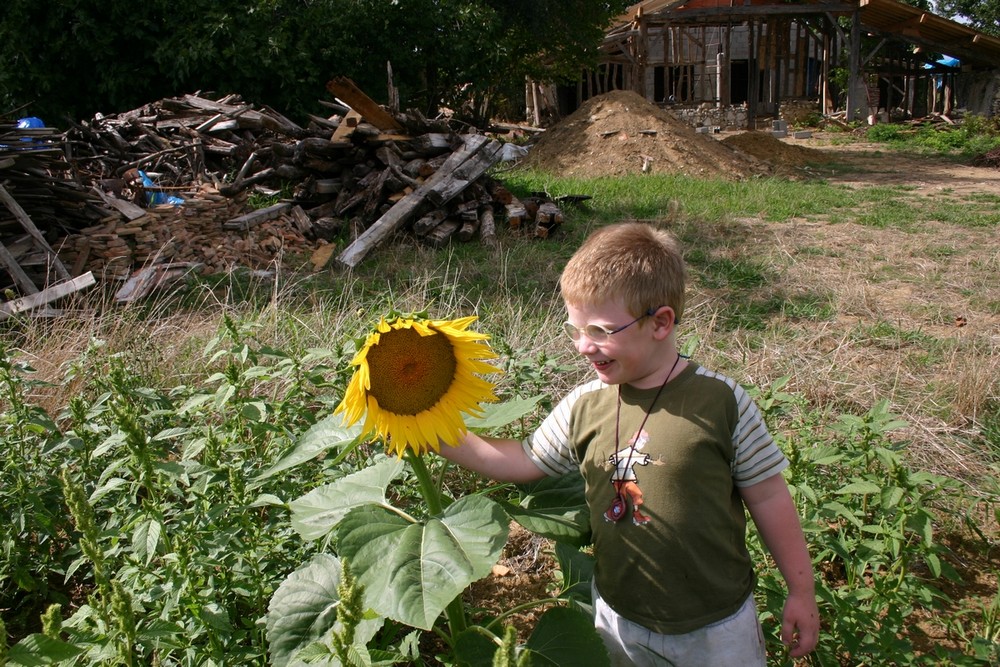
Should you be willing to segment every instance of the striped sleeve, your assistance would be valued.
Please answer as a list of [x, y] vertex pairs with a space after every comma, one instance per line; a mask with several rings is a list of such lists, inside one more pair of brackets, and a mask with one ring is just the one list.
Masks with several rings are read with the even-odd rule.
[[530, 436], [521, 443], [526, 455], [548, 476], [559, 476], [579, 470], [579, 462], [570, 441], [572, 414], [575, 403], [587, 393], [598, 390], [606, 386], [600, 380], [594, 380], [577, 387], [563, 398]]
[[732, 379], [716, 373], [698, 368], [704, 375], [716, 378], [726, 383], [733, 392], [737, 407], [737, 423], [732, 435], [732, 441], [735, 454], [732, 463], [733, 478], [737, 487], [751, 486], [783, 471], [790, 464], [769, 432], [761, 414], [752, 398], [746, 390]]

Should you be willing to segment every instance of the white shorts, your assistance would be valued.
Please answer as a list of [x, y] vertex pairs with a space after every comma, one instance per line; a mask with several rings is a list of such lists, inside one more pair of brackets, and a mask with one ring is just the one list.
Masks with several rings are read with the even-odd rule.
[[596, 591], [596, 587], [592, 587], [596, 629], [608, 649], [613, 667], [705, 667], [714, 666], [737, 667], [766, 667], [766, 647], [753, 596], [749, 596], [740, 609], [731, 616], [689, 633], [678, 635], [659, 634], [622, 617], [609, 607]]

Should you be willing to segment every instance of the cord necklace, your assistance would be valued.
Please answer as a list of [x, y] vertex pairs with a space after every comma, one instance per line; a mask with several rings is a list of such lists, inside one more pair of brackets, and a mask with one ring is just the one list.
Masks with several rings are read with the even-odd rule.
[[626, 508], [625, 494], [623, 490], [625, 476], [636, 462], [637, 447], [638, 439], [650, 415], [666, 385], [671, 379], [682, 356], [678, 354], [667, 376], [658, 389], [647, 409], [637, 431], [628, 448], [628, 452], [624, 459], [618, 458], [621, 451], [620, 442], [621, 386], [618, 384], [615, 436], [615, 449], [610, 459], [615, 468], [612, 477], [612, 482], [615, 486], [616, 494], [611, 506], [605, 514], [606, 518], [612, 521], [618, 521], [624, 516]]

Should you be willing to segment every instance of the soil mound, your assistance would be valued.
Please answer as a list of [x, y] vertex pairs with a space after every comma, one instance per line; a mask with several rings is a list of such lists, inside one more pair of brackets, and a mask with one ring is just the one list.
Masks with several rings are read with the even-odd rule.
[[768, 132], [751, 131], [722, 138], [722, 143], [752, 156], [780, 167], [800, 167], [808, 164], [821, 163], [829, 160], [822, 151], [802, 146], [790, 144], [782, 141]]
[[527, 166], [559, 176], [584, 178], [637, 173], [659, 173], [680, 174], [697, 177], [718, 177], [737, 180], [752, 176], [770, 174], [774, 170], [771, 166], [718, 141], [710, 135], [700, 133], [669, 111], [662, 109], [632, 91], [613, 91], [588, 100], [576, 111], [546, 131], [529, 151], [523, 163]]

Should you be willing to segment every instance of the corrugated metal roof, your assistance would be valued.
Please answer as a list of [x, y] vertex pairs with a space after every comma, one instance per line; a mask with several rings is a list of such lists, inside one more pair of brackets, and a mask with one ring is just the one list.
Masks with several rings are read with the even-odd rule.
[[887, 34], [896, 35], [929, 51], [939, 52], [957, 58], [964, 63], [1000, 68], [1000, 39], [987, 35], [967, 26], [895, 0], [860, 0], [862, 25]]

